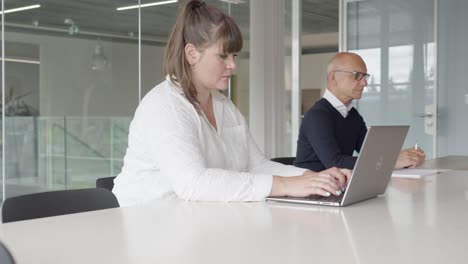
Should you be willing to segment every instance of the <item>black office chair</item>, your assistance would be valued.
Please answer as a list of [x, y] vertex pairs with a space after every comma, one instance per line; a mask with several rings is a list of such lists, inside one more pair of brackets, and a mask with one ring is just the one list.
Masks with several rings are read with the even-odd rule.
[[109, 177], [99, 178], [96, 180], [96, 188], [102, 188], [106, 189], [110, 191], [112, 191], [114, 184], [113, 180], [117, 177], [114, 176], [113, 177]]
[[92, 188], [88, 189], [82, 189], [44, 192], [8, 198], [4, 201], [2, 209], [2, 219], [3, 223], [46, 217], [62, 215], [111, 208], [119, 207], [119, 203], [114, 195], [111, 191], [101, 188]]
[[276, 162], [281, 163], [287, 165], [293, 165], [293, 163], [295, 159], [295, 157], [276, 157], [278, 158], [273, 158], [270, 160]]
[[15, 262], [13, 257], [8, 249], [4, 244], [0, 242], [0, 263], [5, 264], [14, 264]]

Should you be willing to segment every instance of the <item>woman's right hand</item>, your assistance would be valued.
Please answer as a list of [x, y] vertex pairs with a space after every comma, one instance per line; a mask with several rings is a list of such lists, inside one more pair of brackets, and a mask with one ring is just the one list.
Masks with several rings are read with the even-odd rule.
[[340, 195], [342, 191], [347, 186], [348, 179], [351, 175], [351, 170], [345, 169], [339, 169], [334, 167], [317, 173], [318, 172], [307, 171], [301, 176], [286, 177], [276, 176], [273, 177], [273, 181], [272, 190], [270, 194], [272, 196], [282, 196], [305, 197], [315, 194], [325, 196], [336, 195]]

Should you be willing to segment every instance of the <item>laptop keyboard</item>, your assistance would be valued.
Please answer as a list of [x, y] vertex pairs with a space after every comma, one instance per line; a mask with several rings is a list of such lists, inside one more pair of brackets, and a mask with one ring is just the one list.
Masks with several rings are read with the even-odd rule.
[[342, 194], [338, 196], [333, 195], [327, 196], [329, 197], [317, 195], [312, 195], [308, 197], [304, 198], [307, 200], [316, 201], [335, 202], [340, 202], [342, 199], [344, 195], [344, 191]]
[[[343, 191], [341, 195], [337, 196], [333, 195], [327, 196], [329, 197], [318, 195], [313, 195], [306, 197], [289, 197], [292, 201], [311, 201], [315, 202], [334, 203], [340, 203], [344, 197], [345, 191]], [[273, 196], [268, 198], [276, 199], [280, 199], [280, 200], [285, 198], [287, 201], [288, 197], [288, 196], [282, 197], [277, 197]]]

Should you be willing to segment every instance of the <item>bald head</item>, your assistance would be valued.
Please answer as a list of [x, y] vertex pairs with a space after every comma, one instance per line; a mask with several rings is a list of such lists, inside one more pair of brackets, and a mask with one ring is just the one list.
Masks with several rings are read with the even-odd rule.
[[343, 104], [348, 105], [353, 99], [360, 99], [364, 88], [367, 84], [366, 76], [367, 72], [367, 68], [366, 65], [360, 56], [354, 53], [344, 52], [340, 52], [333, 56], [328, 65], [327, 72], [327, 89], [337, 97]]
[[364, 65], [365, 68], [365, 64], [364, 62], [360, 56], [354, 53], [346, 52], [339, 52], [332, 57], [328, 64], [327, 73], [329, 76], [331, 72], [338, 70], [349, 70], [354, 71], [355, 66], [360, 66]]

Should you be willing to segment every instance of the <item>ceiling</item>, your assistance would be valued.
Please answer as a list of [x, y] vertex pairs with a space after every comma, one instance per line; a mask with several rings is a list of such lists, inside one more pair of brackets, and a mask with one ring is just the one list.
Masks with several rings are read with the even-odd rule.
[[[7, 9], [35, 4], [40, 4], [41, 8], [20, 12], [5, 14], [5, 23], [8, 31], [24, 31], [40, 34], [64, 34], [75, 37], [97, 37], [119, 39], [123, 41], [135, 41], [138, 30], [138, 10], [115, 11], [117, 7], [139, 4], [137, 0], [5, 0], [5, 9]], [[302, 0], [302, 28], [303, 34], [338, 32], [338, 0]], [[175, 21], [178, 9], [181, 3], [176, 3], [150, 7], [141, 9], [141, 30], [144, 41], [156, 44], [164, 44], [171, 28]], [[226, 12], [230, 11], [244, 33], [246, 38], [249, 39], [249, 0], [244, 0], [239, 4], [229, 4], [224, 0], [208, 0], [207, 3], [213, 4], [221, 8]], [[141, 4], [155, 1], [153, 0], [141, 0]], [[290, 12], [286, 12], [286, 19], [291, 19]], [[290, 8], [290, 1], [286, 0], [287, 8]]]

